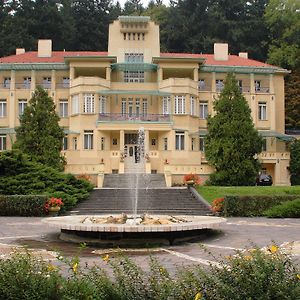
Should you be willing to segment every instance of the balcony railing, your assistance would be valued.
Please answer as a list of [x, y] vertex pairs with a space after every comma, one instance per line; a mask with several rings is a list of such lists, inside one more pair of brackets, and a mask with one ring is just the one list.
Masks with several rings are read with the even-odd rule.
[[250, 86], [241, 86], [239, 87], [241, 92], [244, 93], [250, 93]]
[[10, 83], [0, 83], [0, 89], [10, 89]]
[[258, 93], [269, 93], [270, 91], [269, 87], [255, 87], [255, 92]]
[[51, 82], [46, 83], [40, 82], [39, 82], [35, 85], [40, 86], [45, 89], [51, 89]]
[[15, 86], [16, 89], [30, 89], [31, 85], [30, 83], [16, 83]]
[[125, 113], [127, 114], [117, 113], [100, 113], [98, 119], [98, 121], [103, 122], [126, 121], [133, 122], [162, 122], [167, 123], [165, 122], [170, 122], [170, 115], [158, 114], [148, 114], [144, 115], [140, 114], [133, 114]]
[[200, 91], [211, 91], [212, 90], [211, 86], [207, 85], [198, 85], [199, 92]]
[[70, 83], [56, 83], [56, 89], [68, 89], [70, 87]]

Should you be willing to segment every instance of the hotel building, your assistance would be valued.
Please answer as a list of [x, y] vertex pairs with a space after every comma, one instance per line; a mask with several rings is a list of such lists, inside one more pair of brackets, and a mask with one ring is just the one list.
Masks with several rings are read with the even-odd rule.
[[[160, 53], [159, 26], [145, 16], [121, 16], [109, 26], [108, 52], [66, 51], [52, 51], [52, 40], [38, 40], [38, 51], [25, 52], [25, 49], [16, 49], [16, 55], [0, 58], [0, 151], [11, 149], [11, 144], [15, 137], [15, 129], [19, 124], [19, 117], [23, 112], [36, 87], [39, 85], [46, 89], [55, 102], [61, 125], [65, 132], [63, 153], [67, 159], [66, 171], [76, 174], [90, 174], [98, 186], [102, 186], [104, 174], [139, 172], [164, 174], [168, 186], [182, 182], [183, 174], [196, 173], [205, 179], [213, 170], [205, 158], [205, 144], [204, 139], [207, 132], [207, 116], [213, 113], [213, 103], [223, 88], [227, 72], [234, 72], [241, 90], [246, 98], [251, 109], [254, 125], [264, 138], [264, 148], [259, 157], [264, 171], [272, 176], [275, 185], [290, 185], [288, 168], [290, 156], [285, 144], [291, 138], [284, 134], [284, 77], [288, 71], [278, 67], [250, 59], [245, 51], [234, 56], [228, 53], [228, 44], [214, 44], [214, 54]], [[144, 139], [143, 147], [138, 147], [138, 132], [142, 129]]]

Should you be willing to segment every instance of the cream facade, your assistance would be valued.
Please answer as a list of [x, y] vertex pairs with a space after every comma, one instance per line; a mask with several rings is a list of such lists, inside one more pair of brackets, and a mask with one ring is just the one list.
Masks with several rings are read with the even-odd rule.
[[[213, 102], [222, 90], [225, 77], [228, 72], [235, 72], [240, 88], [247, 100], [252, 112], [253, 122], [265, 139], [264, 150], [259, 156], [265, 171], [272, 176], [275, 185], [289, 185], [289, 153], [286, 148], [286, 143], [291, 138], [284, 134], [284, 76], [287, 71], [274, 66], [248, 59], [248, 54], [244, 52], [237, 55], [228, 55], [228, 44], [214, 44], [214, 54], [210, 55], [160, 52], [159, 27], [147, 17], [122, 17], [110, 24], [108, 52], [52, 52], [52, 43], [48, 40], [39, 40], [38, 52], [27, 52], [23, 49], [16, 49], [16, 55], [0, 58], [0, 150], [10, 149], [14, 136], [14, 128], [19, 125], [19, 118], [37, 86], [42, 85], [54, 100], [61, 119], [60, 124], [64, 129], [66, 134], [63, 153], [67, 161], [66, 171], [76, 174], [90, 174], [101, 187], [104, 173], [123, 173], [130, 172], [130, 166], [135, 163], [136, 156], [147, 157], [137, 162], [145, 173], [164, 173], [168, 186], [182, 182], [183, 174], [196, 173], [205, 179], [212, 171], [205, 158], [205, 145], [204, 140], [207, 129], [207, 115], [213, 113]], [[137, 143], [138, 132], [142, 127], [144, 134], [144, 148], [139, 150]]]

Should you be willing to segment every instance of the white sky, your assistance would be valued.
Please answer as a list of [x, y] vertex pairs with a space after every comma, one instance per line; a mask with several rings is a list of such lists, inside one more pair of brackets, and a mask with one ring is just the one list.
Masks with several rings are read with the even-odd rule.
[[[124, 4], [127, 0], [114, 0], [114, 2], [120, 1], [119, 2], [123, 8]], [[144, 7], [147, 6], [150, 0], [142, 0], [143, 5]], [[163, 3], [167, 5], [169, 4], [169, 0], [163, 0]]]

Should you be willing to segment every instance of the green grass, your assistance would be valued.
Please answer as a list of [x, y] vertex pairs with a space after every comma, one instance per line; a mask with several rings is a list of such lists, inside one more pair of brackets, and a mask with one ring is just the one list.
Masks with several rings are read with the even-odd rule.
[[286, 186], [262, 186], [240, 187], [233, 187], [211, 186], [199, 186], [198, 191], [207, 201], [211, 203], [215, 198], [219, 198], [228, 195], [287, 195], [285, 194], [294, 195], [300, 195], [300, 186], [290, 186], [292, 187]]

